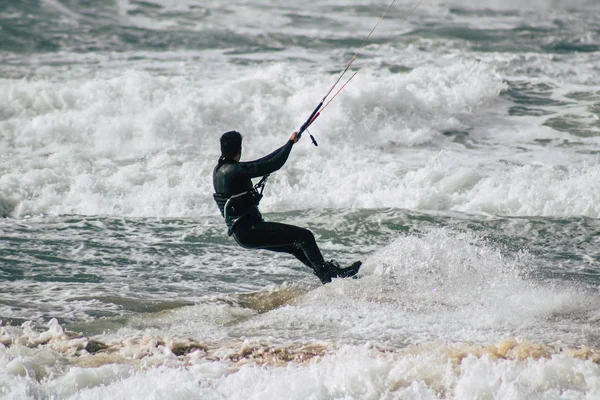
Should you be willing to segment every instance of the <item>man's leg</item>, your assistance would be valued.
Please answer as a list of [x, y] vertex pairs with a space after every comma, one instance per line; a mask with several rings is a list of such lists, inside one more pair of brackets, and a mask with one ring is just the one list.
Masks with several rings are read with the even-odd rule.
[[278, 252], [282, 252], [290, 254], [295, 257], [305, 265], [312, 268], [310, 261], [306, 257], [303, 251], [299, 248], [293, 245], [288, 246], [270, 247], [262, 247], [261, 249]]
[[331, 275], [316, 242], [314, 236], [310, 230], [292, 225], [263, 221], [250, 226], [242, 225], [236, 228], [234, 234], [235, 238], [242, 247], [264, 249], [274, 251], [290, 253], [300, 260], [301, 262], [310, 267], [323, 283], [327, 283], [331, 281]]

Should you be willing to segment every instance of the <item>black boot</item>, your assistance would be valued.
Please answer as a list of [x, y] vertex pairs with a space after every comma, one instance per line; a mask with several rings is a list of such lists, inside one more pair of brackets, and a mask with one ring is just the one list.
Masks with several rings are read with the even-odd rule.
[[350, 266], [346, 268], [341, 268], [338, 262], [334, 260], [330, 260], [325, 262], [323, 266], [317, 270], [314, 271], [315, 275], [321, 280], [322, 284], [326, 284], [331, 282], [332, 278], [346, 278], [354, 276], [358, 273], [360, 268], [362, 265], [362, 261], [356, 261]]
[[330, 260], [332, 261], [326, 262], [330, 271], [330, 276], [333, 277], [345, 278], [354, 276], [358, 273], [360, 268], [362, 265], [362, 261], [357, 261], [352, 264], [348, 267], [342, 269], [335, 260]]
[[326, 262], [322, 267], [313, 271], [315, 275], [319, 278], [323, 285], [331, 282], [331, 272], [327, 266]]
[[314, 270], [315, 275], [321, 280], [322, 284], [326, 284], [331, 282], [332, 278], [339, 277], [340, 269], [339, 265], [336, 261], [332, 260], [330, 261], [324, 261], [323, 265], [319, 268]]

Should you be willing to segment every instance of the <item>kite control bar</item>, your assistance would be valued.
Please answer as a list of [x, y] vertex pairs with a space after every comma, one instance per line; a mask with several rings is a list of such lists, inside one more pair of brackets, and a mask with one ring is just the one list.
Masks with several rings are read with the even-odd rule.
[[[319, 111], [323, 105], [323, 101], [321, 101], [311, 114], [310, 116], [304, 123], [301, 127], [298, 132], [297, 137], [300, 138], [303, 132], [308, 129], [308, 128], [316, 119], [320, 114]], [[319, 146], [315, 139], [310, 132], [309, 132], [312, 142], [315, 146]]]

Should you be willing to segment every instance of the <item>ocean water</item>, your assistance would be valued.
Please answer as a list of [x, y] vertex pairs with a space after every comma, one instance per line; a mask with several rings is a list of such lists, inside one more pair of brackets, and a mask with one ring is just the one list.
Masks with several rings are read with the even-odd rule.
[[212, 197], [212, 171], [219, 154], [218, 138], [232, 128], [244, 134], [244, 160], [256, 159], [280, 146], [306, 119], [390, 3], [378, 0], [277, 1], [159, 0], [7, 0], [0, 3], [0, 399], [596, 399], [600, 394], [600, 6], [596, 0], [477, 0], [425, 1], [410, 15], [417, 1], [398, 0], [351, 68], [359, 72], [310, 128], [320, 146], [313, 146], [307, 135], [296, 145], [284, 167], [269, 178], [261, 208], [266, 219], [311, 228], [325, 256], [345, 262], [365, 260], [359, 279], [336, 280], [324, 286], [298, 261], [287, 255], [239, 248], [229, 237]]

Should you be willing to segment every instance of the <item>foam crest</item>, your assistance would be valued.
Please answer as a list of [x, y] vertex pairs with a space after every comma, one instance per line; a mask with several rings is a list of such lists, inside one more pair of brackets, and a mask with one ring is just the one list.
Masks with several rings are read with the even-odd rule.
[[[284, 143], [288, 133], [302, 122], [300, 116], [309, 111], [330, 82], [323, 75], [314, 80], [282, 63], [266, 68], [256, 68], [232, 79], [208, 80], [195, 77], [162, 77], [131, 69], [114, 78], [66, 82], [1, 80], [0, 110], [9, 117], [0, 123], [6, 134], [4, 140], [12, 156], [1, 159], [8, 172], [0, 177], [0, 213], [17, 217], [40, 213], [65, 214], [145, 216], [198, 216], [218, 213], [211, 199], [211, 172], [218, 154], [218, 137], [223, 130], [240, 129], [246, 136], [244, 159], [257, 158]], [[463, 147], [439, 151], [434, 148], [445, 142], [444, 132], [466, 129], [477, 111], [494, 105], [505, 84], [488, 64], [465, 61], [417, 68], [406, 74], [379, 74], [365, 69], [315, 124], [314, 132], [321, 144], [315, 151], [306, 141], [297, 145], [285, 168], [273, 176], [262, 206], [266, 212], [305, 208], [403, 208], [433, 211], [458, 211], [509, 215], [582, 216], [600, 216], [598, 196], [590, 183], [599, 180], [597, 164], [565, 174], [557, 167], [484, 165], [480, 157], [463, 157]], [[413, 150], [410, 146], [433, 146]]]
[[533, 215], [550, 216], [586, 216], [594, 218], [600, 217], [600, 194], [595, 188], [593, 183], [600, 180], [600, 164], [592, 164], [587, 166], [566, 168], [543, 165], [535, 165], [515, 166], [492, 176], [483, 178], [475, 184], [463, 204], [458, 205], [455, 209], [459, 211], [474, 212], [482, 212], [499, 215], [508, 215], [529, 216]]
[[473, 301], [472, 295], [478, 296], [494, 287], [513, 285], [518, 285], [521, 266], [518, 260], [511, 260], [502, 256], [500, 252], [492, 248], [482, 239], [469, 233], [450, 231], [441, 229], [428, 231], [424, 236], [409, 236], [400, 238], [368, 258], [365, 267], [382, 280], [390, 282], [402, 293], [417, 296], [416, 302], [445, 301], [466, 305]]
[[[292, 194], [297, 203], [316, 208], [378, 208], [387, 207], [434, 211], [457, 211], [469, 213], [514, 216], [585, 216], [596, 218], [600, 215], [598, 192], [594, 190], [594, 183], [599, 179], [600, 169], [595, 162], [582, 167], [576, 166], [546, 165], [539, 163], [528, 165], [510, 165], [504, 168], [498, 168], [474, 159], [461, 157], [459, 152], [447, 150], [435, 153], [426, 164], [411, 168], [408, 160], [401, 163], [391, 157], [383, 156], [371, 163], [355, 159], [337, 159], [335, 154], [326, 150], [319, 150], [328, 153], [326, 161], [317, 167], [314, 163], [301, 164], [296, 167], [305, 170], [307, 178], [302, 180], [276, 177], [277, 181], [269, 187], [263, 206], [266, 211], [283, 211], [287, 205], [286, 201]], [[290, 185], [295, 181], [297, 186]]]
[[[59, 139], [60, 144], [78, 144], [84, 147], [94, 146], [103, 155], [113, 152], [118, 155], [147, 153], [169, 145], [182, 144], [193, 139], [203, 144], [212, 142], [207, 135], [197, 135], [202, 129], [215, 129], [214, 136], [225, 130], [224, 126], [237, 127], [246, 132], [278, 133], [280, 129], [288, 131], [300, 122], [297, 116], [312, 108], [331, 77], [301, 75], [287, 65], [278, 64], [267, 68], [246, 71], [242, 78], [228, 77], [222, 82], [195, 80], [182, 77], [156, 77], [140, 71], [129, 71], [116, 78], [58, 83], [46, 81], [4, 81], [0, 108], [4, 114], [22, 123], [17, 133], [12, 125], [12, 140], [17, 144], [34, 148], [45, 147]], [[445, 67], [418, 68], [407, 75], [392, 74], [380, 76], [366, 70], [360, 73], [355, 84], [349, 87], [327, 113], [329, 122], [326, 137], [338, 138], [339, 131], [346, 131], [355, 125], [355, 121], [344, 122], [349, 115], [366, 120], [357, 127], [362, 134], [367, 129], [380, 132], [379, 125], [386, 124], [398, 130], [399, 117], [407, 119], [410, 128], [430, 123], [429, 118], [441, 113], [438, 130], [448, 129], [441, 120], [454, 113], [465, 113], [497, 96], [504, 84], [488, 66], [471, 62], [458, 62]]]
[[[358, 282], [362, 289], [358, 293], [350, 288], [344, 289], [344, 295], [362, 298], [366, 307], [371, 301], [382, 305], [369, 310], [376, 315], [371, 322], [384, 332], [405, 331], [402, 325], [408, 320], [412, 326], [410, 333], [406, 331], [407, 338], [414, 337], [414, 330], [419, 331], [421, 337], [460, 340], [479, 338], [483, 341], [499, 339], [493, 331], [500, 325], [503, 331], [537, 340], [551, 340], [555, 336], [548, 330], [547, 319], [555, 320], [554, 329], [559, 329], [565, 334], [561, 337], [568, 342], [579, 342], [593, 331], [593, 324], [583, 323], [578, 325], [579, 332], [572, 331], [573, 320], [566, 315], [578, 315], [584, 320], [593, 317], [595, 308], [600, 302], [598, 296], [575, 287], [564, 285], [557, 286], [531, 281], [527, 278], [531, 261], [530, 257], [525, 253], [508, 256], [485, 240], [470, 233], [441, 229], [432, 229], [421, 235], [413, 235], [400, 238], [368, 258], [363, 268], [365, 277]], [[397, 320], [388, 316], [390, 312], [401, 313]], [[388, 320], [382, 324], [383, 315], [387, 315]], [[356, 327], [357, 332], [365, 333], [362, 329]]]
[[[268, 393], [271, 397], [306, 398], [311, 396], [369, 398], [376, 399], [388, 394], [397, 397], [467, 399], [477, 397], [505, 395], [510, 392], [512, 397], [548, 396], [557, 391], [571, 391], [572, 395], [598, 393], [600, 349], [583, 346], [568, 347], [511, 339], [485, 344], [465, 342], [430, 342], [399, 348], [371, 344], [356, 346], [322, 342], [289, 342], [283, 345], [264, 340], [244, 340], [204, 341], [188, 337], [132, 336], [118, 342], [104, 343], [96, 341], [96, 347], [88, 350], [66, 351], [68, 344], [49, 347], [52, 342], [41, 343], [19, 340], [19, 336], [31, 337], [26, 328], [12, 332], [14, 344], [0, 350], [0, 362], [7, 367], [0, 374], [0, 381], [9, 384], [6, 394], [18, 396], [26, 386], [28, 392], [40, 397], [73, 398], [114, 397], [137, 399], [158, 393], [173, 399], [200, 393], [206, 398], [263, 398]], [[69, 340], [62, 337], [56, 324], [52, 324], [48, 332], [55, 342]], [[85, 338], [89, 343], [95, 339]]]
[[428, 143], [441, 136], [442, 132], [465, 128], [465, 121], [461, 121], [457, 116], [468, 115], [496, 100], [500, 92], [505, 86], [501, 79], [489, 65], [467, 61], [458, 60], [448, 65], [419, 67], [406, 74], [379, 74], [364, 68], [331, 106], [321, 118], [325, 120], [324, 136], [335, 143], [352, 139], [352, 144], [373, 147], [392, 144], [399, 147], [412, 146]]
[[[218, 136], [224, 129], [240, 129], [250, 137], [245, 153], [248, 158], [263, 156], [264, 150], [281, 146], [288, 132], [301, 122], [297, 117], [312, 108], [322, 89], [328, 85], [324, 76], [314, 82], [282, 63], [265, 69], [257, 69], [242, 77], [221, 82], [182, 77], [159, 77], [138, 71], [127, 71], [118, 77], [92, 80], [61, 82], [4, 80], [0, 108], [9, 119], [1, 122], [8, 147], [12, 152], [11, 161], [27, 171], [22, 175], [16, 167], [1, 177], [3, 212], [19, 216], [40, 213], [111, 214], [141, 216], [157, 213], [168, 216], [215, 213], [210, 203], [210, 174], [218, 152]], [[338, 164], [333, 175], [353, 166], [337, 150], [341, 140], [347, 143], [350, 155], [362, 150], [362, 146], [368, 146], [376, 157], [378, 147], [391, 140], [410, 145], [431, 141], [440, 131], [460, 124], [450, 114], [464, 112], [497, 96], [498, 86], [470, 85], [477, 93], [465, 92], [467, 78], [488, 81], [493, 71], [475, 64], [461, 64], [431, 71], [422, 70], [406, 75], [375, 76], [366, 71], [361, 79], [323, 120], [326, 131], [318, 136], [326, 148], [333, 149], [331, 161]], [[304, 147], [299, 151], [303, 169], [321, 161], [323, 153], [308, 153]], [[361, 115], [363, 123], [356, 125], [345, 117]], [[283, 180], [293, 180], [294, 171], [283, 173]], [[421, 124], [432, 115], [440, 116], [433, 123]], [[424, 79], [430, 81], [427, 88], [416, 86]], [[292, 187], [284, 187], [283, 196], [287, 197]], [[363, 172], [371, 176], [375, 170], [371, 167]], [[404, 124], [399, 138], [397, 125]], [[443, 82], [434, 83], [441, 76], [446, 76]], [[28, 157], [31, 153], [39, 155], [33, 160]], [[440, 98], [436, 104], [431, 104], [432, 98]], [[346, 202], [351, 198], [344, 196], [339, 199]], [[365, 128], [374, 133], [365, 136]], [[307, 196], [315, 197], [309, 189]]]

